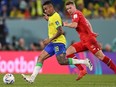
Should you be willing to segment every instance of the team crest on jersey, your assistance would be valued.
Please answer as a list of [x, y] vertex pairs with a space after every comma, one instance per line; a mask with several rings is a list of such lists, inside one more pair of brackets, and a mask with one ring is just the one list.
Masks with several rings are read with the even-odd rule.
[[55, 25], [59, 25], [59, 22], [58, 21], [54, 22], [57, 24]]
[[74, 19], [79, 17], [78, 16], [76, 13], [73, 17]]

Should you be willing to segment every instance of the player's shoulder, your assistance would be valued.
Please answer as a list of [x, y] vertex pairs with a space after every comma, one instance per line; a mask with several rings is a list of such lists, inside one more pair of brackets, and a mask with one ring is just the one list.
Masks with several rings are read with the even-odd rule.
[[73, 19], [78, 18], [81, 16], [82, 16], [82, 12], [78, 10], [77, 9], [73, 15]]
[[61, 20], [61, 17], [60, 16], [56, 11], [53, 15], [52, 20]]
[[57, 17], [55, 18], [60, 17], [59, 13], [55, 12], [54, 15], [54, 17]]
[[76, 10], [73, 14], [73, 16], [78, 15], [79, 15], [80, 11], [78, 10]]
[[76, 10], [74, 14], [75, 16], [75, 14], [80, 15], [82, 14], [82, 12], [78, 10]]
[[76, 10], [72, 16], [73, 20], [74, 19], [78, 18], [78, 10], [77, 12]]

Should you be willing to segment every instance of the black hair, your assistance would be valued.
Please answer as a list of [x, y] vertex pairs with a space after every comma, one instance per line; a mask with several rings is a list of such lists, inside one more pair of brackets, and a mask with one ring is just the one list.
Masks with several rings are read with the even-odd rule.
[[45, 5], [51, 5], [49, 4], [53, 5], [51, 1], [46, 1], [43, 3], [43, 7]]

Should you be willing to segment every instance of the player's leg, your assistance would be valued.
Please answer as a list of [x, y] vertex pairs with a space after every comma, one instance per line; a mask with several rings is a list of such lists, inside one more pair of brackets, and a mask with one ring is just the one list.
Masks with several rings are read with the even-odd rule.
[[96, 52], [95, 55], [97, 57], [103, 62], [111, 69], [113, 70], [116, 75], [116, 66], [110, 58], [105, 55], [104, 54], [102, 51], [103, 50], [100, 50]]
[[83, 60], [79, 59], [81, 60], [77, 59], [69, 58], [67, 60], [66, 56], [66, 52], [65, 54], [66, 50], [65, 45], [63, 44], [56, 44], [55, 49], [56, 47], [55, 53], [56, 51], [56, 56], [59, 63], [59, 64], [63, 65], [67, 65], [80, 64], [85, 64], [90, 70], [90, 72], [93, 68], [92, 64], [91, 64], [90, 60], [87, 59]]
[[83, 59], [78, 59], [68, 58], [67, 60], [66, 55], [65, 53], [62, 53], [56, 56], [59, 64], [62, 65], [69, 65], [82, 64], [86, 65], [89, 69], [91, 72], [93, 70], [93, 66], [90, 60], [86, 58], [87, 59], [81, 60]]
[[[73, 54], [70, 54], [66, 56], [66, 58], [70, 58], [79, 59], [75, 56], [74, 52]], [[80, 64], [75, 64], [75, 65], [80, 71], [85, 69], [83, 67], [81, 64]], [[66, 54], [67, 54], [67, 53], [66, 52]]]
[[[70, 46], [66, 51], [66, 57], [69, 58], [75, 58], [77, 57], [73, 54], [76, 53], [76, 49], [72, 46]], [[77, 66], [79, 70], [84, 70], [84, 69], [81, 64], [75, 64], [76, 68]]]
[[32, 76], [34, 80], [40, 71], [42, 67], [44, 60], [45, 60], [50, 57], [50, 53], [49, 55], [48, 52], [47, 52], [44, 50], [43, 50], [38, 58], [38, 59], [33, 72], [31, 76]]
[[[79, 43], [75, 43], [68, 48], [66, 52], [67, 58], [76, 58], [77, 59], [75, 55], [73, 54], [76, 53], [86, 50], [87, 49], [83, 47], [81, 43], [82, 42], [77, 42]], [[81, 64], [75, 64], [75, 65], [79, 70], [79, 74], [77, 79], [75, 80], [80, 80], [81, 78], [87, 74], [87, 73], [86, 69], [83, 68]]]
[[91, 38], [89, 42], [88, 40], [88, 44], [87, 42], [86, 45], [91, 52], [98, 58], [103, 62], [109, 66], [115, 73], [116, 75], [116, 67], [112, 60], [108, 57], [105, 55], [104, 54], [101, 49], [101, 48], [98, 43], [96, 39], [95, 38]]
[[[77, 76], [76, 80], [79, 80], [83, 78], [87, 73], [86, 68], [85, 70], [81, 64], [75, 64], [75, 66], [79, 69], [78, 78]], [[69, 58], [75, 58], [74, 56], [76, 55], [72, 54], [67, 56]], [[76, 58], [76, 59], [77, 59], [78, 58]]]
[[[75, 43], [69, 47], [66, 51], [67, 58], [75, 58], [77, 57], [73, 54], [76, 53], [81, 52], [86, 50], [87, 49], [83, 47], [81, 43], [82, 42], [78, 42], [76, 43]], [[76, 68], [77, 66], [79, 70], [84, 70], [84, 68], [82, 67], [83, 66], [79, 64], [75, 64]]]
[[42, 67], [44, 60], [45, 60], [51, 56], [54, 55], [53, 45], [50, 43], [50, 45], [49, 43], [41, 53], [38, 58], [37, 62], [34, 68], [34, 70], [31, 76], [27, 76], [23, 74], [22, 75], [25, 80], [30, 83], [33, 83], [36, 77], [40, 71]]
[[37, 62], [34, 68], [33, 72], [31, 76], [29, 76], [22, 74], [23, 77], [27, 82], [32, 83], [33, 83], [36, 77], [40, 71], [42, 67], [44, 60], [48, 58], [50, 55], [44, 50], [43, 50], [38, 58]]
[[38, 58], [37, 62], [34, 68], [33, 72], [31, 76], [27, 76], [23, 74], [22, 75], [25, 80], [30, 83], [33, 83], [36, 77], [40, 71], [42, 67], [44, 60], [48, 58], [50, 55], [44, 50], [43, 50]]

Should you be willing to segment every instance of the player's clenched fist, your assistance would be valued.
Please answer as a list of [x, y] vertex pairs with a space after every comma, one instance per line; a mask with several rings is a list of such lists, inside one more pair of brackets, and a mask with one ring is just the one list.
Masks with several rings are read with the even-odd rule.
[[49, 18], [47, 14], [43, 13], [44, 17], [44, 19], [48, 21]]

